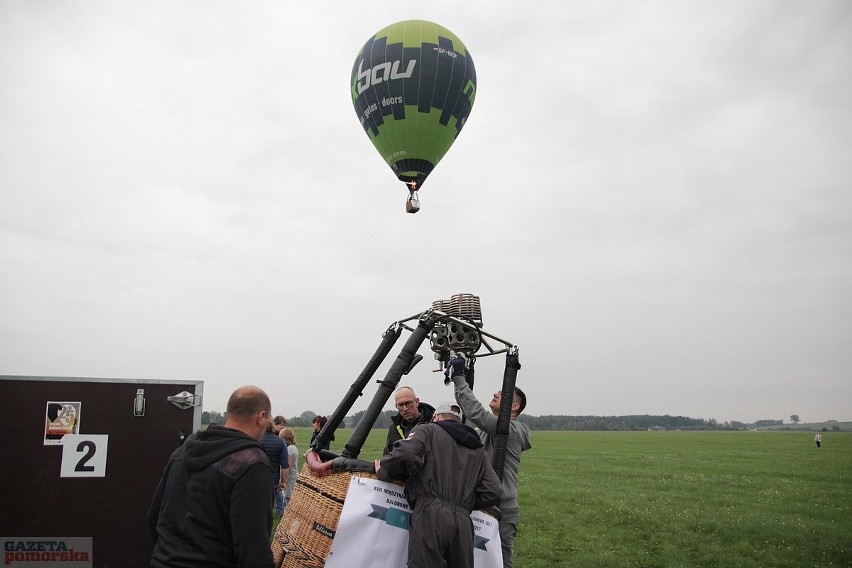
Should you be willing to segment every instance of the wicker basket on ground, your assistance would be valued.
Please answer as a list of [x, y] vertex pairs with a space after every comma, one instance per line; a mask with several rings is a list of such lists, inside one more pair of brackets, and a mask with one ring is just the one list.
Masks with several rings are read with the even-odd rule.
[[[338, 523], [353, 472], [332, 473], [322, 476], [315, 475], [306, 463], [301, 471], [289, 503], [274, 535], [272, 546], [273, 554], [276, 566], [287, 568], [322, 568], [327, 558]], [[359, 472], [357, 475], [375, 478], [374, 474]]]

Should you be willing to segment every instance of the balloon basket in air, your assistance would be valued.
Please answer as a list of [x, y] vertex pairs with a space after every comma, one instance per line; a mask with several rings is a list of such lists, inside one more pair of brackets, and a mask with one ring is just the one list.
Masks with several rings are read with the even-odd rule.
[[406, 205], [406, 212], [412, 214], [417, 213], [420, 209], [419, 199], [415, 196], [407, 198]]

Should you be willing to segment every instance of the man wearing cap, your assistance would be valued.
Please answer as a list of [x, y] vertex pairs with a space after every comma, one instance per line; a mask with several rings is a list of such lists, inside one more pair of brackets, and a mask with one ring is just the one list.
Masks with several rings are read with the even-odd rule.
[[[522, 452], [531, 448], [529, 426], [515, 419], [526, 407], [526, 397], [522, 390], [515, 387], [512, 404], [502, 480], [502, 494], [499, 507], [501, 514], [499, 524], [504, 568], [512, 568], [514, 542], [520, 517], [520, 511], [517, 496], [517, 484]], [[491, 399], [488, 410], [476, 399], [465, 379], [466, 362], [464, 358], [459, 356], [449, 360], [446, 372], [452, 379], [454, 385], [455, 397], [470, 422], [479, 428], [481, 440], [490, 460], [493, 460], [495, 445], [497, 425], [503, 391], [497, 391]]]
[[381, 480], [405, 480], [405, 494], [412, 508], [410, 523], [408, 551], [408, 568], [431, 568], [437, 566], [451, 566], [455, 568], [473, 568], [473, 526], [470, 514], [473, 510], [493, 506], [500, 501], [501, 484], [474, 430], [461, 422], [461, 409], [455, 402], [443, 402], [435, 409], [434, 422], [415, 426], [408, 437], [394, 444], [390, 453], [375, 462], [376, 473]]
[[432, 421], [434, 409], [431, 405], [421, 402], [416, 396], [412, 388], [403, 385], [397, 389], [394, 395], [395, 403], [398, 413], [391, 418], [392, 423], [389, 428], [385, 447], [383, 451], [384, 456], [389, 454], [394, 443], [398, 440], [406, 438], [413, 427], [419, 424], [428, 423]]

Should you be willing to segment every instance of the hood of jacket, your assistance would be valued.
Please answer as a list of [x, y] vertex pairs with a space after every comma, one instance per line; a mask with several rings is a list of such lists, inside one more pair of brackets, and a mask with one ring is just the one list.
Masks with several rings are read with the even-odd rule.
[[469, 426], [460, 422], [449, 420], [443, 420], [435, 423], [446, 431], [457, 443], [466, 447], [474, 449], [484, 447], [477, 433]]
[[188, 470], [193, 471], [203, 470], [227, 456], [243, 449], [256, 448], [265, 454], [263, 445], [257, 440], [238, 430], [216, 425], [210, 425], [206, 430], [197, 432], [188, 438], [184, 444], [184, 462]]

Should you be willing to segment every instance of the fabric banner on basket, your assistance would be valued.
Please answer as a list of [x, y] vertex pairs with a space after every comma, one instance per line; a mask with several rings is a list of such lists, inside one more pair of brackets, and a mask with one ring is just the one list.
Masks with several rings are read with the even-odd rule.
[[[355, 475], [351, 479], [336, 531], [326, 563], [326, 568], [348, 568], [352, 566], [375, 568], [399, 568], [407, 565], [408, 523], [411, 511], [401, 486]], [[474, 568], [502, 568], [503, 563], [497, 521], [492, 517], [475, 510], [471, 515], [474, 528]]]

